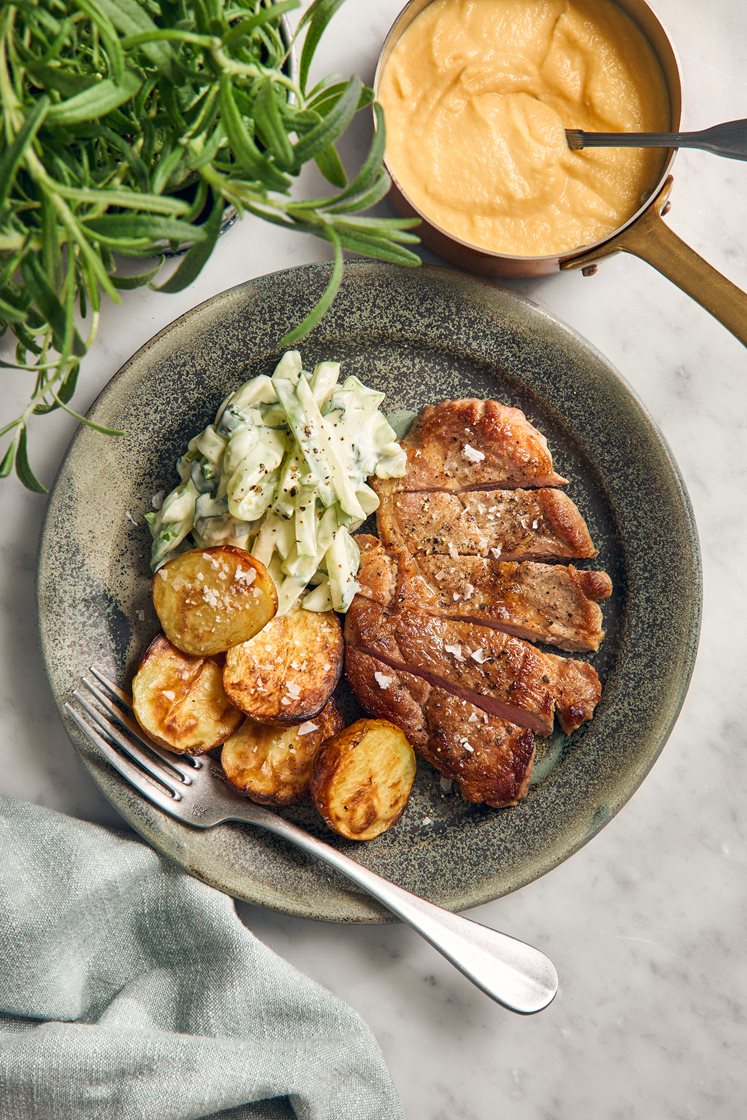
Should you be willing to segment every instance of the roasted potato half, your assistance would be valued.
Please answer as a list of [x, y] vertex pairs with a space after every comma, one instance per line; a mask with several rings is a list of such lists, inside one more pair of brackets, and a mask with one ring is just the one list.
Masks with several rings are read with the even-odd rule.
[[329, 827], [340, 835], [353, 840], [371, 840], [395, 825], [405, 809], [415, 776], [415, 757], [413, 749], [402, 731], [389, 721], [380, 719], [361, 719], [340, 732], [321, 746], [314, 760], [310, 785], [311, 796], [317, 809]]
[[294, 726], [263, 726], [247, 718], [238, 730], [224, 743], [221, 753], [221, 764], [229, 782], [255, 801], [277, 806], [289, 805], [303, 800], [307, 796], [313, 761], [322, 743], [343, 728], [344, 719], [334, 703], [330, 701], [314, 719]]
[[225, 651], [257, 634], [276, 613], [277, 595], [274, 583], [263, 565], [244, 550], [233, 546], [218, 546], [182, 553], [161, 567], [153, 579], [153, 603], [164, 633], [177, 648], [190, 655], [206, 657]]
[[221, 667], [212, 660], [185, 655], [160, 633], [147, 649], [132, 683], [133, 708], [139, 724], [150, 737], [163, 746], [177, 753], [202, 753], [224, 742], [237, 728], [243, 717], [230, 703], [223, 688]]
[[263, 724], [291, 724], [310, 719], [322, 710], [337, 685], [343, 662], [343, 640], [340, 622], [335, 612], [313, 612], [299, 608], [283, 616], [274, 618], [254, 638], [227, 651], [224, 670], [224, 687], [232, 703], [252, 719]]

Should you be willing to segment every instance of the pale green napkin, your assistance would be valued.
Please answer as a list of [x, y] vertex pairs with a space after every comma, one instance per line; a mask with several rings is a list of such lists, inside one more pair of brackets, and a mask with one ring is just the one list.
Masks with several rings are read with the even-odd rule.
[[136, 840], [37, 806], [0, 797], [0, 1118], [8, 1120], [192, 1120], [205, 1117], [322, 1120], [396, 1120], [403, 1114], [375, 1039], [356, 1012], [274, 954], [241, 924], [231, 899], [194, 879]]

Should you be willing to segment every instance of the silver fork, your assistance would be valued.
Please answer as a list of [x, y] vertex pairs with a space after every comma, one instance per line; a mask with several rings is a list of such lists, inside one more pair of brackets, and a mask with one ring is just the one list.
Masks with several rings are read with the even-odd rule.
[[221, 768], [208, 756], [173, 755], [146, 737], [133, 717], [130, 696], [92, 666], [93, 679], [82, 677], [85, 694], [77, 689], [73, 694], [79, 708], [66, 702], [66, 711], [106, 760], [144, 797], [179, 821], [196, 828], [208, 828], [227, 821], [244, 822], [262, 828], [299, 847], [347, 877], [411, 927], [489, 997], [512, 1011], [530, 1015], [543, 1009], [552, 1001], [558, 989], [558, 977], [552, 962], [540, 951], [514, 938], [447, 911], [391, 883], [284, 818], [252, 802], [226, 784]]

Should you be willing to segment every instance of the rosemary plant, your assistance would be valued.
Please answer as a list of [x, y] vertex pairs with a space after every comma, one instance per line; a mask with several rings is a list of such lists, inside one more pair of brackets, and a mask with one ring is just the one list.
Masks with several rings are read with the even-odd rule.
[[[388, 191], [389, 180], [383, 168], [384, 124], [380, 108], [375, 104], [376, 126], [369, 152], [352, 180], [347, 177], [335, 145], [356, 113], [373, 102], [373, 92], [356, 77], [345, 80], [332, 76], [310, 85], [310, 64], [323, 31], [343, 0], [315, 0], [300, 20], [294, 43], [301, 58], [296, 78], [288, 64], [290, 47], [283, 37], [281, 19], [299, 0], [12, 0], [0, 6], [0, 334], [10, 331], [15, 340], [14, 361], [0, 362], [7, 368], [27, 370], [33, 382], [24, 412], [0, 428], [0, 478], [14, 469], [27, 488], [44, 491], [28, 460], [28, 431], [31, 418], [60, 408], [90, 424], [70, 407], [82, 360], [96, 333], [103, 295], [117, 301], [121, 290], [147, 284], [163, 292], [179, 292], [196, 278], [214, 249], [227, 206], [324, 239], [332, 246], [335, 261], [328, 287], [308, 317], [279, 342], [284, 346], [298, 340], [316, 324], [332, 302], [342, 275], [344, 249], [411, 266], [420, 262], [407, 244], [417, 241], [407, 221], [361, 216]], [[299, 200], [291, 194], [296, 176], [313, 160], [332, 187], [326, 197]], [[186, 243], [191, 246], [169, 279], [159, 284], [164, 249]], [[122, 257], [142, 257], [147, 263], [134, 275], [122, 266]]]

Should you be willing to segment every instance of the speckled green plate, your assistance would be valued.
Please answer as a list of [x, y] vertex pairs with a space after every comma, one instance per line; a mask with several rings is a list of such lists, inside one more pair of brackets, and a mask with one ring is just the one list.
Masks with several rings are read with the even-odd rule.
[[[519, 807], [501, 812], [468, 805], [454, 793], [442, 793], [436, 773], [422, 762], [411, 802], [396, 829], [367, 845], [339, 842], [354, 858], [407, 888], [454, 910], [486, 902], [534, 880], [580, 848], [625, 804], [655, 761], [675, 721], [689, 683], [699, 632], [701, 588], [696, 530], [682, 480], [661, 435], [630, 390], [599, 353], [559, 322], [530, 303], [488, 282], [434, 267], [414, 271], [358, 261], [347, 266], [340, 294], [322, 323], [302, 347], [306, 364], [330, 357], [387, 395], [388, 409], [414, 409], [446, 397], [489, 396], [522, 408], [546, 436], [572, 496], [586, 516], [616, 592], [605, 608], [607, 638], [594, 661], [604, 681], [603, 697], [593, 722], [563, 744], [559, 757], [540, 761], [539, 780]], [[41, 544], [38, 587], [42, 642], [51, 685], [60, 708], [90, 664], [125, 684], [157, 626], [149, 598], [149, 534], [142, 520], [154, 492], [175, 484], [174, 461], [188, 439], [211, 419], [220, 400], [248, 375], [270, 371], [277, 358], [276, 340], [308, 310], [326, 282], [327, 265], [314, 265], [262, 277], [215, 297], [176, 321], [140, 350], [111, 381], [90, 411], [95, 421], [127, 430], [118, 441], [81, 429], [73, 440], [51, 496]], [[249, 826], [227, 825], [201, 832], [179, 824], [140, 798], [92, 750], [70, 722], [69, 735], [105, 795], [145, 839], [199, 877], [232, 895], [293, 914], [342, 921], [382, 921], [379, 906], [302, 854]], [[324, 832], [310, 807], [291, 814], [318, 835]]]

